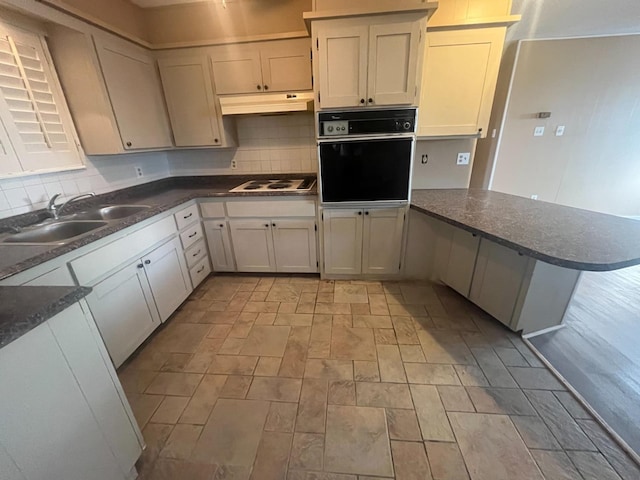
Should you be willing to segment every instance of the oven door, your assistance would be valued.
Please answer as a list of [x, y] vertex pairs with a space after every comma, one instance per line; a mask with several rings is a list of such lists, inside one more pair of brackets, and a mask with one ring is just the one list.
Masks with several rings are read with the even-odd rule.
[[406, 204], [409, 200], [412, 162], [415, 142], [415, 136], [396, 136], [391, 138], [387, 137], [321, 142], [319, 146], [321, 197], [321, 202], [325, 204], [371, 202], [400, 203]]

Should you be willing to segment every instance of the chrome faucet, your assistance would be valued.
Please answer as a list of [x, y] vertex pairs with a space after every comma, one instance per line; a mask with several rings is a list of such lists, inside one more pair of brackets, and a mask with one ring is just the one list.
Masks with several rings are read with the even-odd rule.
[[56, 194], [52, 196], [46, 208], [47, 212], [55, 219], [59, 219], [60, 215], [67, 205], [75, 201], [85, 198], [94, 197], [96, 193], [90, 192], [92, 193], [82, 194], [71, 198], [65, 202], [60, 206], [56, 205], [56, 201], [60, 194]]

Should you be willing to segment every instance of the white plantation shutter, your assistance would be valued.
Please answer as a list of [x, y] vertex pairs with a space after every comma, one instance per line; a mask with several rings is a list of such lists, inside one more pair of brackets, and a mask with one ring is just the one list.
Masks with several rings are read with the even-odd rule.
[[0, 26], [0, 115], [23, 171], [54, 171], [82, 164], [69, 124], [67, 108], [54, 75], [46, 59], [42, 41], [38, 35], [15, 29]]

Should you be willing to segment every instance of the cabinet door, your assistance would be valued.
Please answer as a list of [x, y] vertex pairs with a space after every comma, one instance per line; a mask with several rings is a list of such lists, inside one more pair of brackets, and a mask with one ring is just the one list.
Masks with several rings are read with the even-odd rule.
[[318, 29], [317, 43], [318, 47], [320, 107], [326, 108], [365, 106], [367, 83], [368, 42], [369, 26], [360, 26], [335, 28], [324, 26]]
[[176, 146], [221, 146], [221, 140], [219, 123], [208, 60], [205, 55], [195, 57], [184, 57], [158, 60], [160, 73], [172, 129]]
[[229, 234], [229, 228], [225, 219], [215, 219], [203, 222], [211, 260], [213, 266], [213, 270], [217, 272], [231, 272], [236, 270], [233, 255], [231, 248], [231, 240]]
[[311, 55], [311, 44], [308, 38], [303, 39], [269, 43], [261, 46], [261, 61], [263, 82], [265, 91], [282, 92], [291, 91], [312, 90]]
[[160, 148], [172, 146], [171, 136], [160, 85], [155, 65], [155, 61], [141, 50], [135, 49], [131, 46], [96, 38], [96, 45], [103, 74], [124, 148], [128, 150]]
[[424, 23], [418, 22], [380, 24], [371, 26], [369, 36], [368, 102], [369, 106], [388, 105], [416, 104], [417, 82], [419, 74], [418, 67], [420, 57], [422, 36], [421, 28]]
[[160, 315], [160, 320], [163, 322], [178, 308], [191, 292], [191, 287], [188, 270], [185, 262], [179, 238], [174, 238], [144, 257], [142, 261], [157, 308]]
[[268, 220], [233, 220], [229, 221], [236, 264], [238, 272], [272, 272], [276, 270], [275, 259], [270, 221]]
[[362, 268], [363, 211], [351, 209], [323, 210], [324, 263], [325, 273], [330, 274], [361, 274]]
[[115, 366], [119, 367], [158, 326], [160, 320], [141, 260], [131, 264], [94, 286], [92, 292], [86, 299], [92, 313]]
[[316, 226], [315, 219], [307, 220], [296, 220], [272, 219], [274, 248], [277, 271], [290, 273], [297, 272], [318, 272], [316, 241]]
[[506, 28], [490, 28], [452, 31], [428, 32], [422, 83], [418, 131], [418, 136], [477, 135], [486, 136], [488, 128], [503, 48]]
[[459, 228], [454, 228], [452, 236], [450, 252], [446, 270], [444, 275], [443, 282], [447, 285], [455, 290], [462, 295], [468, 298], [477, 257], [480, 240], [479, 237]]
[[252, 93], [258, 93], [263, 91], [263, 84], [261, 70], [259, 49], [255, 48], [224, 46], [214, 52], [211, 57], [216, 92], [218, 95]]
[[515, 306], [526, 271], [528, 258], [520, 255], [516, 251], [487, 240], [481, 240], [477, 261], [470, 292], [470, 300], [491, 315], [506, 325], [510, 325]]
[[362, 273], [367, 274], [397, 274], [400, 270], [403, 231], [404, 225], [404, 208], [385, 208], [383, 209], [369, 209], [364, 211], [363, 258]]

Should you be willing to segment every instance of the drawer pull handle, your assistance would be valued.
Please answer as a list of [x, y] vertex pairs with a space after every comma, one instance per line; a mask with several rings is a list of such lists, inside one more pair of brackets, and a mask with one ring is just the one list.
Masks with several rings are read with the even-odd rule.
[[205, 268], [204, 264], [196, 273], [198, 274], [202, 272]]
[[144, 264], [147, 265], [151, 264], [151, 260], [146, 260], [145, 259]]
[[198, 250], [197, 252], [192, 255], [193, 258], [194, 256], [194, 258], [200, 255], [201, 251], [202, 250]]
[[193, 233], [187, 237], [192, 238], [197, 235], [197, 232], [195, 232]]
[[144, 267], [142, 263], [138, 264], [137, 267], [138, 269], [142, 269]]
[[193, 213], [190, 213], [190, 214], [183, 217], [185, 220], [191, 217], [192, 217]]

